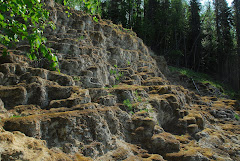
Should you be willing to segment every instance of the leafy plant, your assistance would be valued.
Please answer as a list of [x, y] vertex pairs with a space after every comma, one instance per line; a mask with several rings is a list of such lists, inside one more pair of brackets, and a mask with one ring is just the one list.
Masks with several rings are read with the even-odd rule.
[[73, 14], [67, 11], [64, 12], [67, 14], [68, 14], [68, 18]]
[[79, 37], [78, 40], [82, 40], [85, 39], [84, 35], [83, 35]]
[[22, 116], [19, 115], [13, 115], [12, 118], [18, 118]]
[[73, 80], [76, 81], [80, 81], [80, 77], [78, 76], [73, 76]]
[[140, 111], [144, 111], [148, 113], [151, 112], [153, 112], [153, 109], [143, 108], [145, 109], [141, 109]]
[[140, 97], [137, 91], [135, 91], [135, 96], [136, 94], [137, 100], [138, 102], [142, 102], [142, 100], [141, 95]]
[[120, 81], [120, 79], [123, 75], [122, 71], [121, 73], [120, 71], [116, 76], [116, 80], [119, 81]]
[[239, 121], [240, 120], [240, 116], [238, 114], [234, 114], [235, 119]]
[[77, 9], [82, 10], [92, 15], [93, 15], [93, 20], [98, 23], [99, 20], [98, 19], [96, 15], [97, 14], [101, 14], [101, 4], [100, 0], [55, 0], [59, 3], [61, 3], [65, 6], [71, 7]]
[[113, 88], [116, 88], [120, 85], [113, 85]]
[[111, 75], [114, 75], [116, 80], [117, 80], [117, 84], [120, 83], [122, 76], [123, 78], [123, 73], [118, 71], [118, 66], [116, 65], [114, 65], [115, 69], [112, 69], [109, 71]]
[[146, 108], [143, 110], [146, 111], [148, 114], [149, 110]]
[[58, 66], [58, 60], [56, 55], [51, 52], [50, 48], [47, 48], [46, 45], [47, 39], [43, 36], [43, 32], [46, 27], [50, 26], [55, 30], [55, 26], [52, 22], [48, 22], [49, 14], [48, 10], [43, 9], [44, 4], [39, 2], [41, 0], [36, 1], [28, 0], [0, 0], [0, 43], [8, 47], [4, 49], [2, 54], [7, 56], [8, 52], [7, 48], [9, 48], [16, 45], [19, 41], [23, 40], [27, 40], [30, 48], [29, 52], [25, 54], [32, 60], [37, 60], [37, 58], [42, 56], [46, 58], [53, 63], [50, 65], [55, 71]]
[[123, 103], [126, 107], [127, 106], [129, 111], [132, 111], [133, 109], [133, 107], [129, 99], [125, 100], [124, 99]]
[[98, 19], [95, 15], [93, 18], [94, 21], [98, 23], [99, 20]]
[[112, 70], [111, 68], [110, 73], [112, 75], [117, 73], [117, 71], [116, 70]]

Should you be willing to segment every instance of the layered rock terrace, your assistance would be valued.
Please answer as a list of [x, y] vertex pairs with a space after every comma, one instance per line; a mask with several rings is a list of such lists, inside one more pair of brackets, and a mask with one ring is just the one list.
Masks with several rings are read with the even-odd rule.
[[101, 161], [120, 160], [130, 161], [135, 160], [147, 160], [198, 161], [221, 160], [235, 161], [240, 159], [240, 125], [237, 117], [240, 107], [235, 100], [206, 96], [200, 96], [179, 85], [174, 85], [164, 76], [167, 72], [162, 58], [157, 58], [158, 62], [150, 56], [148, 48], [144, 45], [143, 41], [132, 32], [110, 22], [99, 18], [99, 22], [95, 22], [91, 16], [82, 12], [68, 9], [49, 0], [47, 5], [51, 13], [51, 19], [56, 25], [56, 30], [46, 29], [45, 35], [48, 39], [48, 45], [58, 57], [61, 73], [49, 69], [49, 62], [41, 58], [37, 61], [29, 61], [24, 54], [28, 47], [23, 41], [5, 57], [0, 56], [0, 115], [1, 121], [0, 132], [0, 160], [97, 160]]

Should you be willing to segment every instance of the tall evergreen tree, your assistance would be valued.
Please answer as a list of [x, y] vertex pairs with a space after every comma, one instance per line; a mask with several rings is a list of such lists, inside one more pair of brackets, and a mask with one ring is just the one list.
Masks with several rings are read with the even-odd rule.
[[198, 71], [199, 70], [202, 57], [202, 46], [201, 42], [202, 38], [201, 30], [200, 13], [200, 5], [198, 1], [199, 0], [191, 0], [190, 3], [190, 10], [189, 27], [190, 30], [188, 40], [189, 38], [188, 45], [189, 49], [188, 66], [189, 67], [196, 71]]
[[131, 27], [132, 27], [134, 31], [138, 34], [139, 37], [142, 37], [143, 33], [142, 34], [143, 20], [144, 14], [143, 12], [144, 0], [136, 0], [134, 7], [133, 14], [134, 14], [133, 19], [133, 23]]
[[236, 32], [237, 38], [237, 61], [238, 59], [237, 65], [238, 63], [237, 70], [237, 76], [238, 78], [236, 80], [235, 86], [239, 91], [240, 87], [240, 1], [238, 0], [234, 0], [235, 17]]
[[106, 4], [107, 2], [107, 14], [105, 16], [107, 17], [102, 17], [108, 19], [109, 19], [113, 21], [113, 23], [118, 24], [122, 24], [125, 28], [127, 24], [126, 13], [126, 2], [123, 0], [119, 0], [109, 1], [111, 0], [107, 1], [109, 0], [105, 1]]
[[169, 62], [176, 65], [180, 65], [182, 59], [184, 54], [183, 55], [184, 47], [184, 40], [185, 34], [184, 29], [185, 31], [185, 26], [186, 22], [185, 21], [184, 8], [183, 1], [181, 0], [172, 0], [171, 3], [171, 9], [170, 24], [172, 24], [168, 27], [170, 27], [169, 37], [170, 35], [170, 44], [171, 48], [168, 53], [169, 53], [171, 61]]
[[218, 45], [217, 49], [218, 57], [217, 56], [218, 64], [218, 74], [220, 79], [224, 79], [224, 81], [229, 81], [229, 77], [226, 77], [227, 73], [229, 73], [228, 62], [229, 64], [229, 59], [231, 55], [233, 48], [233, 40], [230, 33], [231, 26], [230, 25], [231, 15], [230, 8], [229, 8], [227, 3], [226, 0], [215, 0], [214, 4], [215, 4], [216, 23], [217, 35], [217, 39]]
[[237, 40], [237, 44], [238, 44], [237, 48], [237, 52], [240, 57], [240, 1], [238, 0], [234, 0], [235, 17], [236, 30]]
[[202, 17], [202, 25], [201, 23], [202, 32], [203, 36], [202, 41], [203, 50], [202, 55], [202, 66], [204, 66], [205, 67], [201, 70], [204, 72], [212, 75], [216, 73], [217, 71], [217, 45], [216, 30], [215, 13], [213, 8], [210, 2], [208, 2], [205, 6], [204, 10], [201, 17]]
[[156, 41], [155, 47], [159, 54], [163, 55], [168, 52], [171, 48], [169, 45], [170, 38], [169, 35], [170, 31], [170, 27], [169, 26], [171, 25], [170, 18], [171, 15], [170, 2], [169, 0], [164, 0], [166, 1], [161, 1], [159, 2], [159, 6], [157, 9], [157, 14], [156, 12], [157, 20], [155, 26], [157, 30], [156, 35]]
[[157, 0], [145, 0], [144, 5], [144, 25], [143, 34], [144, 32], [143, 38], [146, 44], [152, 48], [153, 49], [155, 49], [155, 44], [154, 46], [156, 30], [155, 24], [157, 23], [157, 16], [156, 12], [158, 7], [158, 3]]

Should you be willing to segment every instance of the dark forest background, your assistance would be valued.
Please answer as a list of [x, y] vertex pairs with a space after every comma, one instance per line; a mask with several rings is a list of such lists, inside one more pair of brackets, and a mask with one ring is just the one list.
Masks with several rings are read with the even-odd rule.
[[240, 4], [239, 0], [234, 0], [232, 4], [227, 4], [226, 0], [214, 0], [213, 3], [209, 2], [202, 5], [198, 0], [192, 0], [188, 1], [182, 0], [90, 0], [88, 1], [71, 0], [62, 2], [69, 6], [99, 14], [100, 14], [103, 19], [109, 19], [113, 21], [113, 23], [121, 25], [126, 28], [133, 29], [137, 34], [154, 52], [157, 55], [163, 55], [169, 64], [175, 66], [188, 68], [198, 72], [203, 72], [208, 74], [225, 84], [229, 84], [236, 90], [240, 90], [240, 13]]

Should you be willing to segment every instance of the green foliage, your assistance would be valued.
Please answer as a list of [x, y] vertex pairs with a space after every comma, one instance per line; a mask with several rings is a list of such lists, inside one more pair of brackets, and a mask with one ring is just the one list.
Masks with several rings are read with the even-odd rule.
[[137, 91], [135, 91], [136, 99], [137, 97], [137, 102], [142, 102], [142, 100], [141, 95], [140, 97]]
[[114, 85], [111, 87], [115, 88], [119, 87], [119, 85]]
[[119, 72], [118, 67], [117, 65], [114, 65], [115, 69], [112, 69], [109, 71], [112, 76], [113, 74], [116, 80], [116, 84], [120, 83], [121, 81], [122, 76], [123, 78], [123, 73], [121, 72]]
[[[198, 0], [183, 1], [181, 0], [166, 0], [162, 1], [158, 0], [113, 0], [115, 1], [105, 0], [100, 3], [102, 3], [102, 17], [106, 19], [111, 19], [116, 24], [120, 24], [124, 27], [120, 30], [125, 30], [124, 28], [133, 29], [137, 34], [153, 51], [159, 55], [164, 55], [168, 63], [176, 66], [180, 66], [211, 74], [217, 75], [222, 78], [226, 82], [238, 82], [235, 86], [239, 86], [239, 76], [236, 78], [239, 72], [238, 63], [236, 53], [240, 53], [239, 42], [237, 43], [240, 39], [237, 33], [239, 33], [239, 5], [238, 1], [235, 1], [234, 12], [231, 11], [225, 0], [219, 0], [214, 3], [210, 2], [206, 2], [205, 4], [200, 4]], [[213, 4], [215, 5], [215, 9], [213, 9]], [[229, 74], [228, 78], [225, 77]], [[233, 18], [235, 15], [235, 21]]]
[[239, 121], [240, 120], [240, 116], [238, 114], [234, 114], [235, 119]]
[[98, 23], [98, 19], [95, 15], [93, 18], [94, 21]]
[[73, 80], [76, 81], [80, 81], [80, 76], [73, 76]]
[[122, 74], [124, 73], [120, 72], [116, 75], [116, 79], [119, 83], [120, 82], [120, 78], [124, 75]]
[[170, 71], [172, 72], [176, 71], [182, 74], [187, 76], [187, 77], [191, 78], [196, 81], [198, 81], [202, 83], [208, 83], [217, 88], [221, 90], [219, 91], [223, 91], [223, 94], [227, 95], [234, 99], [240, 99], [240, 92], [237, 92], [232, 89], [232, 88], [227, 85], [220, 82], [214, 79], [210, 76], [204, 73], [198, 72], [196, 72], [192, 70], [185, 68], [179, 68], [171, 66], [169, 66]]
[[146, 109], [141, 109], [140, 112], [144, 111], [148, 113], [149, 111], [149, 109], [145, 108]]
[[[229, 8], [225, 0], [219, 0], [214, 3], [215, 9], [213, 9], [213, 5], [209, 2], [203, 5], [200, 4], [198, 0], [183, 1], [181, 0], [165, 0], [163, 1], [157, 0], [95, 0], [56, 0], [65, 5], [84, 11], [93, 15], [93, 20], [98, 22], [97, 14], [101, 15], [104, 19], [111, 19], [116, 25], [121, 30], [126, 33], [133, 35], [132, 29], [136, 32], [139, 37], [143, 39], [144, 43], [148, 45], [154, 52], [165, 56], [169, 64], [190, 68], [195, 70], [212, 74], [217, 74], [225, 80], [226, 71], [233, 71], [235, 70], [233, 66], [238, 66], [239, 61], [232, 61], [231, 59], [236, 60], [236, 53], [240, 53], [239, 44], [239, 26], [239, 5], [238, 1], [235, 1], [235, 8]], [[229, 79], [225, 82], [240, 82], [236, 79], [236, 76], [239, 71], [229, 74]], [[1, 15], [0, 14], [0, 19], [3, 19]], [[236, 19], [232, 19], [234, 15]]]
[[98, 19], [96, 16], [98, 13], [100, 16], [101, 12], [101, 5], [100, 0], [55, 0], [55, 1], [64, 5], [65, 6], [71, 7], [78, 10], [82, 10], [89, 14], [93, 15], [93, 20], [98, 23], [99, 20]]
[[64, 12], [68, 14], [68, 18], [73, 14], [71, 13], [70, 13], [67, 11]]
[[201, 82], [208, 80], [212, 80], [212, 78], [206, 74], [198, 72], [196, 72], [192, 70], [185, 68], [181, 68], [170, 66], [169, 67], [170, 71], [176, 71], [180, 73], [189, 77], [189, 78], [193, 78], [193, 79], [198, 81]]
[[116, 70], [112, 70], [111, 68], [110, 73], [112, 75], [117, 73]]
[[132, 103], [131, 103], [129, 99], [125, 100], [124, 99], [123, 103], [126, 107], [127, 106], [129, 111], [132, 111], [133, 109]]
[[18, 118], [23, 116], [18, 115], [14, 115], [10, 118]]
[[135, 113], [132, 111], [130, 111], [130, 114], [133, 115]]
[[[8, 47], [16, 46], [18, 42], [23, 40], [27, 40], [30, 46], [30, 51], [26, 55], [32, 60], [37, 60], [38, 57], [43, 56], [53, 63], [51, 63], [51, 68], [56, 69], [58, 65], [58, 61], [57, 57], [52, 53], [50, 49], [45, 46], [47, 39], [43, 36], [43, 32], [45, 28], [49, 25], [54, 29], [55, 27], [53, 23], [47, 21], [49, 17], [49, 13], [47, 10], [43, 9], [44, 5], [43, 3], [38, 3], [41, 1], [23, 0], [0, 0], [0, 43]], [[3, 52], [3, 56], [7, 54], [6, 48]]]
[[76, 40], [77, 42], [85, 39], [85, 36], [83, 35], [81, 36]]

